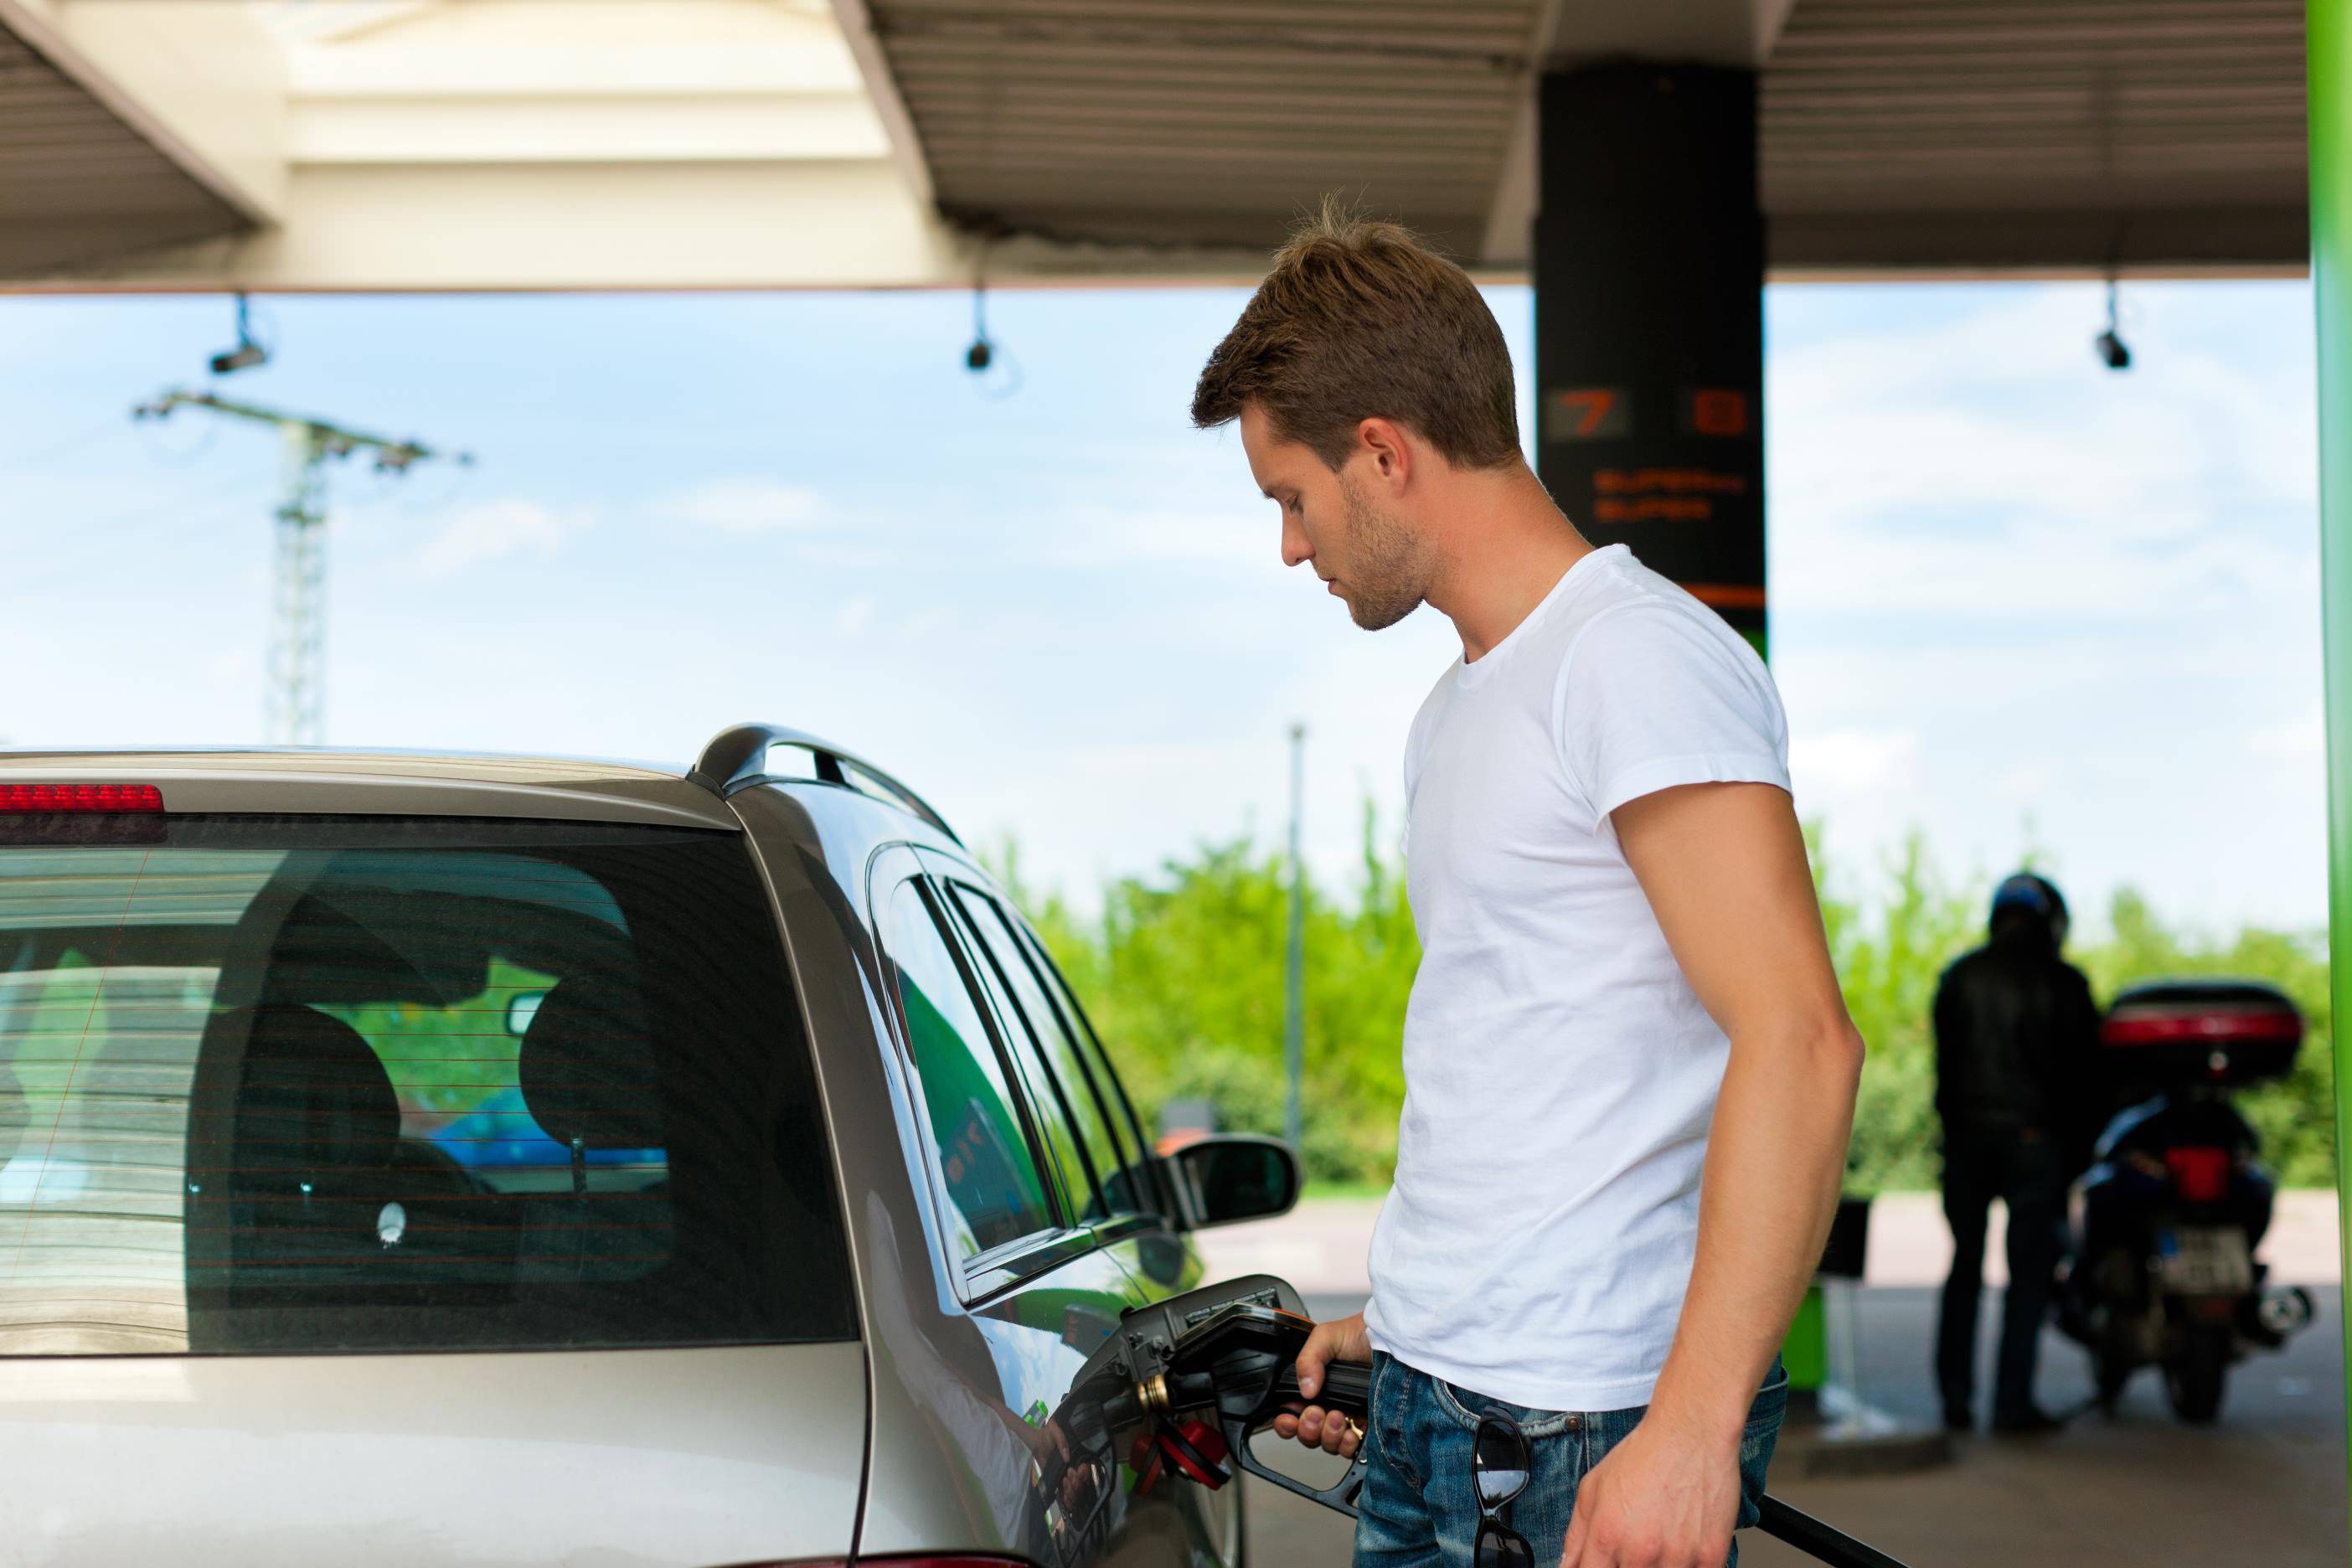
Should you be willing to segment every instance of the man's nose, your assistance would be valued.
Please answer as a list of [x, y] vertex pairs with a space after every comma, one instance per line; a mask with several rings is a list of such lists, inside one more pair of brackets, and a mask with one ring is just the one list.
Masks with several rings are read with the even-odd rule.
[[1311, 559], [1312, 549], [1302, 530], [1293, 521], [1286, 517], [1281, 534], [1281, 554], [1286, 566], [1294, 567]]

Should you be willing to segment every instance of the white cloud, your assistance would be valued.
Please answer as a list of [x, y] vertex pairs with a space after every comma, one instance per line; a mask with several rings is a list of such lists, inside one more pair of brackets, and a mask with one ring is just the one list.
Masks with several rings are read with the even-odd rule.
[[2257, 731], [2250, 737], [2250, 749], [2259, 756], [2306, 763], [2324, 760], [2326, 749], [2325, 720], [2321, 712], [2315, 710], [2287, 723]]
[[2019, 762], [2000, 771], [1991, 781], [1990, 792], [1994, 798], [2027, 809], [2062, 785], [2064, 779], [2061, 770], [2045, 758]]
[[1054, 536], [1040, 547], [1040, 558], [1053, 565], [1089, 567], [1132, 565], [1145, 562], [1197, 563], [1260, 572], [1279, 563], [1278, 523], [1270, 503], [1263, 503], [1263, 512], [1246, 516], [1240, 508], [1181, 513], [1163, 510], [1128, 512], [1092, 508], [1077, 509], [1063, 519], [1054, 519]]
[[844, 603], [835, 616], [835, 630], [845, 637], [855, 637], [863, 632], [870, 623], [877, 603], [871, 595], [856, 595]]
[[2162, 338], [2168, 308], [2149, 307], [2138, 364], [2120, 376], [2099, 369], [2086, 345], [2096, 319], [2085, 290], [2049, 288], [2014, 293], [1958, 321], [1922, 329], [1837, 337], [1776, 357], [1769, 367], [1771, 521], [1776, 610], [2073, 616], [2081, 619], [2147, 618], [2202, 596], [2248, 588], [2277, 614], [2309, 613], [2296, 599], [2313, 593], [2309, 551], [2246, 534], [2246, 515], [2306, 510], [2315, 503], [2315, 426], [2308, 378], [2264, 376]]
[[508, 499], [459, 509], [417, 554], [414, 564], [418, 574], [427, 578], [440, 578], [510, 556], [525, 554], [551, 558], [572, 537], [590, 524], [589, 514], [581, 510], [559, 510], [531, 500]]
[[1089, 784], [1127, 785], [1155, 778], [1188, 781], [1178, 787], [1191, 787], [1190, 782], [1245, 767], [1265, 746], [1252, 740], [1218, 742], [1171, 741], [1121, 744], [1072, 746], [1064, 760], [1073, 773]]
[[247, 651], [224, 649], [211, 654], [203, 661], [206, 681], [215, 685], [241, 685], [254, 680], [260, 672], [260, 659], [257, 654]]
[[730, 533], [751, 534], [816, 526], [824, 522], [827, 510], [821, 494], [811, 488], [760, 479], [726, 479], [709, 481], [665, 498], [656, 508], [663, 515], [686, 523]]
[[1916, 777], [1919, 737], [1910, 729], [1885, 731], [1845, 729], [1790, 738], [1790, 769], [1801, 794], [1810, 795], [1813, 788], [1838, 793], [1854, 793], [1909, 785]]

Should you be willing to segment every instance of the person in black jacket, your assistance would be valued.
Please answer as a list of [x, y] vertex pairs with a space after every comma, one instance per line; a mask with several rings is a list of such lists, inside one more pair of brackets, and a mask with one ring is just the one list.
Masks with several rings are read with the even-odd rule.
[[2064, 1251], [2065, 1200], [2070, 1181], [2084, 1165], [2095, 1121], [2089, 1094], [2100, 1020], [2087, 981], [2061, 955], [2067, 928], [2067, 908], [2056, 887], [2039, 876], [2023, 871], [2004, 880], [1994, 893], [1987, 943], [1955, 962], [1941, 979], [1934, 1005], [1937, 1076], [1937, 1106], [1944, 1129], [1944, 1207], [1956, 1244], [1951, 1271], [1943, 1291], [1936, 1366], [1948, 1426], [1963, 1430], [1972, 1426], [1976, 1336], [1989, 1205], [1996, 1196], [2007, 1205], [2009, 1271], [1991, 1422], [1999, 1435], [2048, 1431], [2060, 1424], [2032, 1403], [2032, 1390], [2039, 1332], [2053, 1295], [2055, 1272]]

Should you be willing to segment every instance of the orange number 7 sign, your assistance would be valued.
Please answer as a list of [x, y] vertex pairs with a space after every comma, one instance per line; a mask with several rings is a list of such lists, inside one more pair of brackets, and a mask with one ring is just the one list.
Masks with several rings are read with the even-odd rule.
[[1544, 437], [1555, 441], [1577, 441], [1621, 437], [1632, 434], [1630, 397], [1622, 387], [1577, 387], [1550, 392], [1545, 402]]

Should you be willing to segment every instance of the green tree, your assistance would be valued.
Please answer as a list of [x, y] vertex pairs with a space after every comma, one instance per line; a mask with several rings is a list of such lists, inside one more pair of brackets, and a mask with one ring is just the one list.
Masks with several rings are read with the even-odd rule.
[[[1141, 1114], [1152, 1120], [1169, 1099], [1207, 1099], [1229, 1129], [1278, 1132], [1283, 1105], [1281, 1034], [1286, 878], [1281, 856], [1244, 835], [1167, 861], [1154, 877], [1122, 879], [1105, 888], [1099, 916], [1082, 919], [1061, 897], [1027, 887], [1009, 840], [991, 858], [998, 875], [1027, 911], [1111, 1045]], [[1869, 1046], [1848, 1165], [1855, 1192], [1932, 1188], [1939, 1176], [1930, 1006], [1943, 968], [1981, 939], [1988, 878], [1948, 876], [1916, 832], [1860, 885], [1825, 853], [1820, 828], [1808, 831], [1829, 944], [1849, 1009]], [[1360, 867], [1347, 889], [1307, 888], [1303, 1160], [1311, 1181], [1380, 1184], [1391, 1175], [1402, 1094], [1401, 1027], [1419, 952], [1399, 862], [1381, 850], [1378, 817], [1365, 805]], [[2235, 974], [2280, 984], [2305, 1012], [2312, 1032], [2293, 1075], [2242, 1097], [2283, 1180], [2300, 1184], [2333, 1180], [2331, 1031], [2325, 936], [2248, 928], [2223, 937], [2167, 927], [2135, 891], [2116, 894], [2106, 940], [2074, 951], [2102, 1001], [2130, 982], [2172, 974]]]
[[1935, 1064], [1930, 1016], [1935, 989], [1944, 967], [1976, 939], [1979, 897], [1975, 886], [1954, 886], [1938, 872], [1916, 831], [1880, 868], [1883, 895], [1869, 910], [1847, 897], [1822, 848], [1822, 834], [1817, 826], [1808, 834], [1831, 952], [1848, 1009], [1867, 1047], [1849, 1154], [1849, 1187], [1858, 1193], [1931, 1187], [1937, 1184], [1938, 1129], [1933, 1107]]

